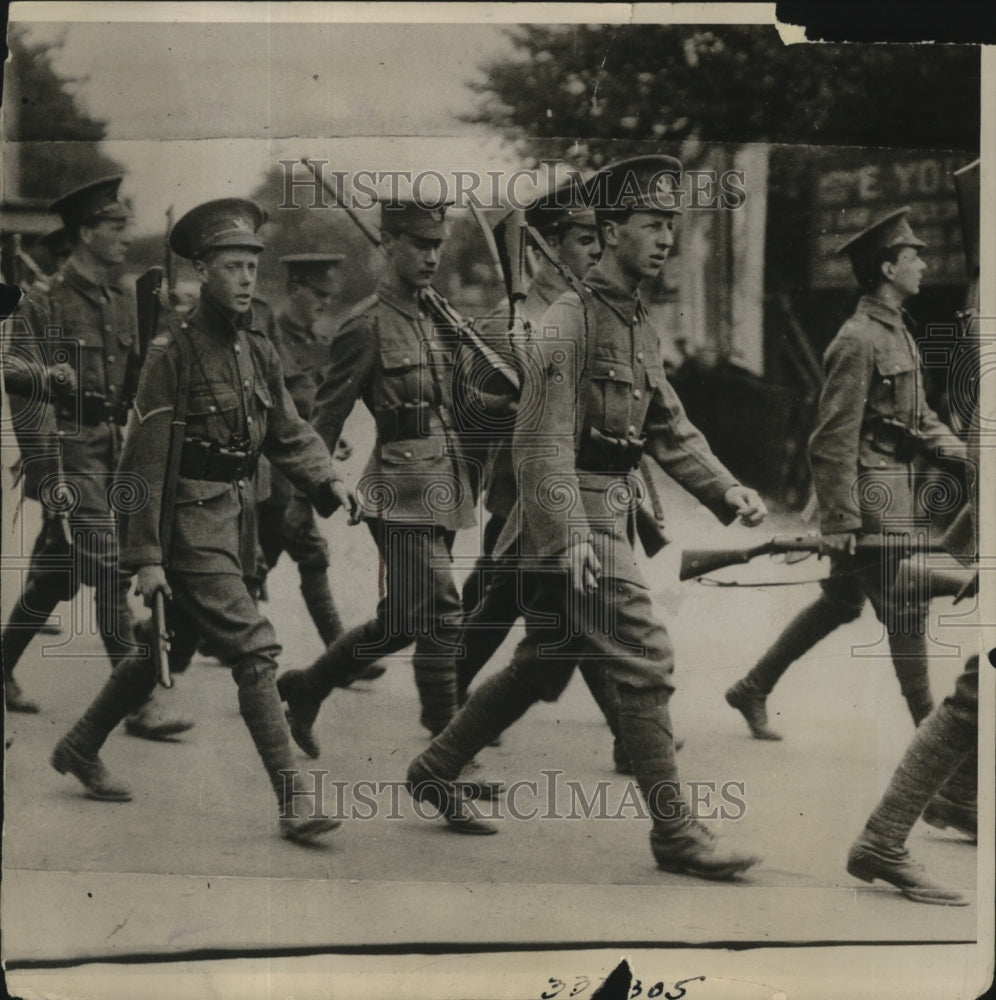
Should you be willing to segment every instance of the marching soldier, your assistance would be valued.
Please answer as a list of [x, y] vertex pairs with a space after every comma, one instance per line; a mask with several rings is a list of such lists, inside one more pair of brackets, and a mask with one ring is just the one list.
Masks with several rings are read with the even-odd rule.
[[[276, 317], [276, 336], [285, 375], [285, 383], [300, 416], [309, 421], [323, 368], [327, 362], [329, 343], [315, 328], [315, 323], [328, 307], [334, 290], [333, 270], [344, 258], [343, 254], [301, 253], [280, 257], [287, 270], [289, 300]], [[297, 565], [305, 604], [325, 646], [330, 645], [343, 631], [328, 582], [328, 546], [315, 524], [313, 507], [303, 494], [297, 495], [288, 480], [277, 473], [272, 473], [270, 497], [258, 508], [260, 541], [267, 569], [272, 569], [285, 550]]]
[[[516, 500], [516, 482], [510, 436], [500, 435], [491, 439], [483, 475], [483, 504], [491, 515], [483, 533], [483, 552], [463, 587], [464, 617], [461, 634], [462, 653], [457, 660], [458, 695], [462, 705], [472, 681], [505, 640], [521, 612], [518, 582], [521, 575], [514, 558], [496, 559], [492, 553]], [[535, 229], [567, 268], [579, 279], [596, 263], [601, 253], [594, 210], [582, 204], [571, 181], [540, 197], [525, 213], [525, 223]], [[542, 336], [541, 322], [548, 309], [569, 287], [552, 262], [544, 257], [530, 285], [518, 316], [534, 336]], [[628, 773], [617, 725], [618, 706], [614, 687], [599, 664], [583, 660], [579, 665], [585, 681], [615, 736], [615, 757], [618, 771]], [[502, 316], [500, 326], [507, 331], [507, 316]]]
[[[539, 403], [518, 409], [512, 449], [518, 476], [517, 507], [496, 550], [507, 551], [517, 535], [524, 555], [544, 568], [522, 587], [528, 596], [527, 633], [509, 667], [480, 684], [453, 721], [408, 768], [411, 795], [441, 810], [455, 831], [475, 834], [495, 831], [465, 811], [453, 782], [471, 759], [537, 701], [558, 698], [581, 657], [603, 664], [618, 692], [623, 743], [653, 820], [651, 847], [661, 869], [717, 879], [729, 878], [755, 864], [759, 858], [724, 847], [692, 816], [680, 790], [668, 704], [672, 689], [673, 654], [666, 630], [655, 618], [646, 585], [636, 564], [628, 530], [634, 491], [630, 477], [644, 451], [724, 522], [760, 523], [767, 511], [757, 494], [737, 483], [689, 421], [663, 373], [658, 339], [638, 294], [641, 281], [658, 275], [672, 245], [680, 162], [667, 156], [640, 157], [602, 169], [589, 187], [604, 249], [600, 261], [584, 277], [585, 296], [566, 292], [544, 315], [540, 328], [557, 334], [538, 337], [522, 395]], [[536, 669], [535, 644], [543, 642], [541, 669]]]
[[[313, 428], [300, 418], [286, 389], [277, 351], [254, 323], [251, 304], [262, 241], [256, 233], [266, 216], [254, 202], [232, 198], [200, 204], [177, 222], [169, 237], [173, 251], [192, 261], [201, 283], [201, 299], [179, 330], [152, 341], [135, 402], [135, 423], [122, 457], [119, 474], [140, 476], [149, 486], [148, 501], [122, 519], [122, 563], [137, 571], [137, 590], [149, 604], [160, 590], [170, 599], [168, 616], [176, 625], [169, 661], [181, 667], [188, 662], [201, 635], [230, 667], [237, 685], [240, 711], [278, 797], [282, 836], [306, 841], [338, 825], [326, 817], [297, 818], [293, 813], [292, 760], [287, 728], [274, 681], [279, 648], [272, 626], [258, 611], [246, 585], [243, 567], [255, 552], [255, 519], [247, 515], [253, 500], [249, 481], [261, 453], [328, 517], [341, 503], [351, 507], [353, 498], [337, 478], [330, 455]], [[85, 713], [56, 746], [52, 766], [79, 779], [91, 799], [129, 801], [131, 789], [109, 776], [99, 759], [99, 750], [116, 724], [143, 699], [156, 682], [151, 659], [135, 657], [123, 660]]]
[[388, 267], [375, 293], [357, 306], [332, 342], [326, 374], [316, 398], [313, 423], [332, 450], [357, 399], [362, 398], [375, 419], [378, 438], [357, 492], [361, 512], [383, 560], [386, 585], [375, 618], [345, 633], [309, 669], [286, 671], [278, 681], [295, 741], [312, 758], [321, 752], [313, 729], [321, 704], [334, 687], [344, 685], [361, 665], [414, 645], [413, 666], [421, 704], [421, 723], [435, 735], [447, 725], [456, 708], [455, 658], [460, 600], [450, 566], [455, 531], [475, 525], [473, 497], [467, 467], [461, 452], [453, 410], [454, 332], [433, 321], [424, 297], [436, 271], [447, 230], [445, 204], [430, 204], [413, 198], [381, 201], [381, 229]]
[[[135, 651], [133, 624], [127, 601], [128, 577], [118, 566], [115, 517], [111, 504], [113, 475], [122, 447], [122, 433], [136, 388], [141, 360], [136, 332], [137, 316], [134, 299], [114, 282], [114, 271], [125, 261], [130, 245], [130, 208], [118, 197], [122, 176], [95, 181], [60, 197], [50, 208], [63, 219], [62, 235], [72, 248], [63, 270], [25, 300], [18, 314], [33, 338], [36, 364], [18, 403], [11, 403], [16, 415], [30, 410], [32, 402], [45, 401], [44, 421], [22, 460], [26, 494], [44, 504], [43, 552], [36, 553], [20, 597], [2, 634], [6, 706], [10, 711], [37, 713], [38, 705], [24, 696], [12, 673], [33, 638], [44, 627], [57, 604], [72, 598], [83, 584], [94, 588], [98, 629], [113, 666]], [[168, 718], [156, 704], [148, 703], [128, 719], [128, 732], [141, 737], [160, 740], [191, 728], [191, 721]], [[67, 514], [68, 539], [61, 515]]]
[[792, 621], [752, 670], [726, 692], [726, 701], [743, 714], [755, 738], [773, 740], [782, 738], [768, 723], [766, 699], [789, 666], [839, 626], [858, 618], [867, 597], [886, 628], [899, 686], [916, 725], [931, 712], [933, 704], [929, 686], [926, 633], [927, 602], [922, 596], [901, 607], [892, 592], [899, 556], [885, 554], [882, 563], [858, 568], [851, 559], [857, 533], [912, 532], [915, 517], [918, 480], [910, 441], [916, 436], [957, 459], [966, 456], [963, 444], [926, 404], [917, 347], [908, 329], [903, 304], [918, 292], [926, 264], [918, 254], [924, 243], [912, 232], [906, 207], [879, 220], [849, 240], [839, 251], [848, 254], [862, 294], [853, 315], [843, 326], [825, 353], [826, 379], [820, 400], [816, 428], [810, 439], [810, 461], [823, 534], [835, 537], [839, 546], [821, 596]]

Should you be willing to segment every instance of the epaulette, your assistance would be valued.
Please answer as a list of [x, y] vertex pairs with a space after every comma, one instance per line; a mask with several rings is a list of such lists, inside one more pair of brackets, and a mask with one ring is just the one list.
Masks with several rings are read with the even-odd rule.
[[339, 324], [338, 331], [343, 330], [347, 325], [366, 313], [380, 300], [376, 293], [373, 293], [357, 303], [347, 312]]

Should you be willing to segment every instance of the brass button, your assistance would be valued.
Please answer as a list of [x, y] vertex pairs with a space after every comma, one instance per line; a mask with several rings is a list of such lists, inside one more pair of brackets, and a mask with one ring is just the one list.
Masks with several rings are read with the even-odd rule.
[[85, 339], [81, 339], [77, 342], [79, 346], [82, 347], [86, 346], [86, 342]]
[[211, 413], [217, 412], [217, 408], [216, 406], [212, 404], [209, 408]]
[[643, 361], [644, 357], [644, 353], [642, 351], [638, 351], [636, 354], [636, 359], [639, 361]]
[[406, 450], [403, 454], [405, 458], [409, 459], [413, 457], [413, 453], [409, 450]]
[[111, 332], [113, 327], [109, 324], [105, 324], [104, 328], [106, 332]]
[[402, 359], [403, 360], [403, 364], [408, 365], [412, 364], [410, 357], [407, 356]]
[[628, 429], [628, 434], [634, 437], [637, 433], [636, 425], [630, 425]]
[[107, 360], [108, 362], [113, 364], [116, 360], [116, 356], [112, 355], [108, 355]]
[[247, 424], [251, 425], [253, 423], [253, 419], [250, 415], [245, 419], [247, 420]]
[[883, 379], [883, 385], [884, 385], [888, 386], [892, 384], [892, 380], [887, 377]]
[[234, 344], [234, 349], [235, 353], [239, 353], [241, 352], [241, 348], [239, 344]]
[[616, 373], [615, 369], [610, 369], [608, 372], [608, 376], [611, 378], [615, 377]]
[[251, 382], [247, 379], [246, 378], [243, 382], [243, 386], [247, 388], [249, 388]]
[[641, 398], [642, 393], [640, 389], [635, 389], [633, 393], [634, 398], [637, 399]]
[[109, 392], [113, 392], [116, 390], [116, 386], [112, 384], [108, 386], [108, 390]]
[[240, 488], [244, 488], [246, 484], [245, 485], [245, 480], [241, 479], [239, 479], [237, 484]]

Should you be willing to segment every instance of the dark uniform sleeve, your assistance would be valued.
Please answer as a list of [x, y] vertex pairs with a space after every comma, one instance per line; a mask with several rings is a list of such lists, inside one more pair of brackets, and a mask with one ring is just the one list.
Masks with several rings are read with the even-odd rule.
[[52, 323], [43, 297], [27, 296], [19, 304], [13, 316], [4, 321], [3, 356], [4, 385], [7, 392], [12, 421], [20, 452], [25, 494], [32, 499], [40, 499], [39, 486], [44, 481], [58, 475], [61, 470], [60, 450], [55, 411], [52, 401], [47, 370], [48, 361], [43, 340], [45, 328]]
[[809, 443], [809, 455], [814, 488], [821, 512], [821, 530], [825, 532], [861, 531], [863, 516], [852, 490], [859, 474], [860, 441], [866, 402], [874, 374], [874, 346], [868, 338], [844, 332], [838, 335], [828, 348], [824, 358], [825, 382], [819, 401], [816, 426]]
[[[587, 538], [588, 533], [575, 462], [575, 428], [581, 353], [583, 349], [584, 321], [583, 308], [579, 298], [566, 296], [551, 307], [544, 317], [542, 328], [557, 328], [557, 338], [540, 338], [530, 343], [531, 363], [524, 365], [522, 399], [539, 401], [538, 407], [524, 406], [518, 411], [512, 446], [513, 465], [517, 472], [521, 517], [527, 524], [535, 554], [550, 556], [567, 552], [573, 537]], [[570, 507], [570, 525], [566, 511]], [[578, 498], [571, 506], [571, 498]]]
[[177, 398], [179, 378], [179, 352], [175, 343], [164, 336], [151, 342], [141, 373], [134, 408], [118, 469], [119, 473], [127, 474], [132, 482], [141, 481], [147, 494], [147, 501], [133, 505], [136, 509], [120, 514], [120, 561], [125, 568], [135, 569], [144, 565], [162, 565], [163, 557], [160, 536], [160, 522], [167, 472], [173, 416]]
[[367, 394], [376, 361], [376, 342], [371, 322], [367, 317], [361, 316], [347, 322], [330, 344], [329, 363], [317, 392], [312, 413], [312, 423], [330, 452], [334, 451], [345, 423], [357, 399]]
[[655, 388], [644, 426], [646, 438], [645, 452], [661, 466], [665, 472], [705, 506], [724, 524], [731, 524], [736, 518], [735, 510], [726, 502], [725, 495], [738, 482], [713, 453], [704, 436], [689, 420], [673, 387], [662, 377], [660, 385]]
[[320, 485], [338, 480], [330, 452], [312, 426], [300, 416], [286, 387], [283, 369], [275, 348], [269, 343], [270, 356], [267, 371], [267, 382], [274, 405], [268, 416], [267, 433], [263, 443], [263, 455], [299, 490], [315, 501]]

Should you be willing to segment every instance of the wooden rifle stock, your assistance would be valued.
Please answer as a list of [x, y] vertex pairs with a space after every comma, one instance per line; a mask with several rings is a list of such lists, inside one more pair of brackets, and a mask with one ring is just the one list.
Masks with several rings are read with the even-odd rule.
[[[683, 550], [678, 579], [682, 581], [696, 578], [725, 567], [745, 564], [762, 555], [788, 553], [793, 552], [815, 554], [820, 557], [841, 551], [838, 547], [823, 536], [777, 536], [759, 545], [740, 548], [688, 550]], [[948, 551], [944, 546], [912, 538], [908, 534], [898, 533], [868, 536], [857, 539], [854, 557], [879, 557], [884, 551], [894, 551], [905, 557], [915, 553], [932, 553]]]
[[170, 637], [166, 622], [165, 599], [163, 591], [159, 589], [154, 596], [152, 608], [152, 627], [153, 633], [151, 638], [152, 656], [158, 681], [164, 688], [171, 688], [173, 684], [169, 663]]

